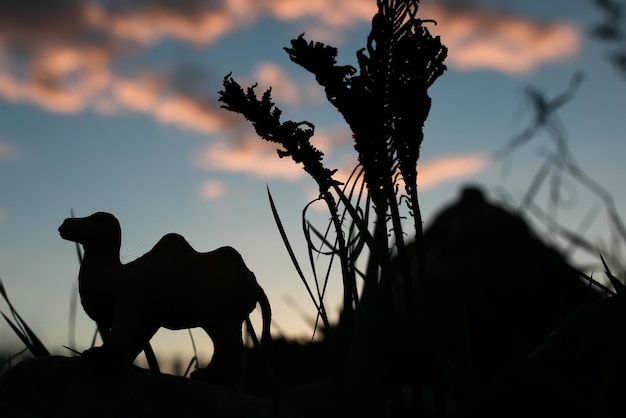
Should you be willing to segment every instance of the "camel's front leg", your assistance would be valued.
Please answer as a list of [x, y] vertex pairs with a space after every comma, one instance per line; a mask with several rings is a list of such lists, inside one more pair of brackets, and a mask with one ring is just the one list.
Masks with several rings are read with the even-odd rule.
[[127, 303], [119, 303], [116, 307], [111, 330], [108, 340], [102, 347], [96, 347], [88, 350], [82, 354], [89, 361], [107, 367], [118, 367], [131, 364], [138, 355], [146, 346], [149, 341], [159, 328], [154, 318], [150, 318], [148, 314], [141, 309], [140, 303], [130, 301]]

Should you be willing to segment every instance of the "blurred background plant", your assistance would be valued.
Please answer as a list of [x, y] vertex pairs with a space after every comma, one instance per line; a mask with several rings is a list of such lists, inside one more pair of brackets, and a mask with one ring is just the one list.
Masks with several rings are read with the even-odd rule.
[[[494, 153], [494, 158], [507, 164], [506, 159], [511, 157], [516, 149], [528, 143], [545, 131], [551, 145], [540, 144], [537, 153], [544, 161], [532, 178], [526, 191], [519, 201], [515, 201], [512, 195], [503, 189], [497, 191], [501, 198], [517, 211], [528, 216], [531, 220], [542, 225], [546, 240], [559, 247], [568, 259], [573, 259], [574, 253], [583, 252], [586, 260], [593, 260], [593, 264], [578, 266], [584, 271], [603, 271], [599, 256], [603, 256], [622, 282], [625, 278], [624, 251], [626, 247], [626, 227], [610, 191], [593, 179], [576, 160], [569, 148], [569, 133], [558, 117], [558, 109], [574, 98], [577, 90], [584, 78], [583, 73], [575, 73], [571, 78], [569, 86], [564, 92], [549, 100], [542, 92], [532, 87], [526, 88], [526, 96], [531, 105], [533, 116], [531, 124], [520, 133], [511, 137], [503, 147]], [[576, 195], [587, 192], [591, 197], [585, 204], [590, 205], [586, 214], [577, 227], [573, 229], [559, 221], [559, 215], [561, 210], [570, 208], [576, 201]], [[588, 236], [588, 232], [601, 215], [601, 209], [608, 223], [609, 236], [605, 242], [596, 242]], [[542, 194], [546, 199], [542, 203]]]
[[626, 80], [626, 3], [622, 0], [593, 0], [594, 4], [604, 13], [604, 20], [591, 28], [591, 34], [595, 37], [611, 45], [611, 50], [608, 54], [608, 59], [614, 66], [621, 76]]

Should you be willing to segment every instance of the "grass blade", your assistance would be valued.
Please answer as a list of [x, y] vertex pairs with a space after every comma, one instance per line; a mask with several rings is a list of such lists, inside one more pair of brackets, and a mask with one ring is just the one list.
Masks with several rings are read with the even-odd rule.
[[344, 205], [351, 217], [354, 223], [368, 246], [372, 251], [374, 248], [374, 239], [369, 230], [367, 225], [360, 215], [356, 208], [352, 205], [350, 201], [338, 186], [335, 186], [335, 191]]
[[273, 216], [280, 233], [281, 237], [290, 257], [291, 260], [313, 303], [314, 303], [315, 307], [322, 317], [325, 326], [330, 330], [330, 324], [323, 308], [323, 302], [318, 303], [306, 279], [298, 262], [292, 247], [289, 241], [280, 218], [269, 188], [267, 186], [267, 192]]
[[13, 323], [3, 312], [0, 312], [0, 313], [4, 318], [14, 332], [27, 347], [30, 345], [30, 342], [25, 334], [20, 330], [18, 326]]
[[73, 282], [71, 291], [70, 300], [69, 315], [68, 338], [68, 344], [71, 348], [76, 346], [75, 340], [76, 320], [77, 315], [78, 293], [78, 287], [76, 283], [77, 282]]
[[[318, 253], [324, 255], [333, 255], [338, 253], [336, 242], [332, 245], [327, 239], [328, 231], [324, 235], [319, 231], [308, 221], [306, 225], [307, 228], [305, 232], [305, 238], [311, 247], [314, 248], [310, 235], [308, 231], [312, 231], [315, 236], [321, 241], [320, 249], [314, 250]], [[321, 247], [326, 246], [330, 251], [326, 252], [322, 251]]]
[[147, 342], [143, 350], [150, 370], [157, 372], [160, 372], [160, 370], [158, 362], [155, 354], [151, 346], [150, 342]]
[[0, 373], [7, 365], [9, 369], [11, 366], [12, 361], [14, 360], [23, 354], [29, 349], [25, 348], [23, 349], [17, 353], [12, 355], [0, 362]]
[[614, 287], [617, 294], [618, 295], [626, 295], [626, 286], [618, 279], [612, 274], [607, 264], [602, 256], [600, 256], [600, 257], [605, 269], [605, 272], [611, 283]]
[[196, 356], [194, 356], [189, 363], [183, 375], [185, 377], [187, 377], [191, 369], [195, 362], [195, 368], [197, 371], [198, 367], [198, 361]]
[[82, 353], [70, 347], [63, 345], [64, 348], [70, 351], [78, 356], [82, 356]]
[[[191, 331], [191, 329], [187, 329], [191, 342], [194, 355], [193, 358], [188, 367], [189, 370], [189, 368], [193, 362], [193, 359], [197, 360], [196, 361], [196, 370], [198, 367], [198, 361], [197, 363], [198, 356], [195, 340]], [[186, 376], [187, 372], [183, 375]]]
[[[77, 255], [78, 261], [79, 259], [79, 264], [82, 264], [83, 258], [82, 249], [81, 251], [80, 245], [77, 241], [75, 244], [75, 246]], [[73, 218], [75, 217], [73, 209], [70, 209], [71, 218]]]
[[9, 324], [13, 330], [24, 343], [35, 357], [49, 356], [50, 354], [43, 344], [35, 334], [25, 322], [14, 308], [9, 298], [1, 279], [0, 280], [0, 294], [2, 295], [10, 309], [13, 316], [16, 322], [15, 324], [11, 321], [2, 312], [2, 315]]
[[524, 211], [528, 210], [530, 203], [534, 202], [536, 196], [541, 186], [545, 180], [552, 166], [551, 162], [546, 159], [543, 164], [537, 172], [534, 177], [529, 187], [521, 201], [518, 211]]

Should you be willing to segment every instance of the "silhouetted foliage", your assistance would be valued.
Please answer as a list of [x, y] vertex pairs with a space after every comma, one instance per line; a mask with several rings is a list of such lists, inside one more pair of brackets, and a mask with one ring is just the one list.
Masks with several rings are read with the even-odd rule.
[[609, 55], [609, 59], [624, 78], [626, 77], [626, 4], [623, 0], [593, 0], [596, 6], [604, 13], [605, 17], [604, 21], [594, 26], [591, 30], [592, 35], [605, 42], [614, 46], [613, 50]]
[[497, 158], [501, 158], [506, 156], [518, 147], [529, 141], [542, 129], [546, 130], [555, 144], [557, 153], [565, 158], [570, 157], [565, 130], [557, 115], [556, 111], [571, 100], [572, 100], [584, 78], [583, 72], [576, 72], [571, 78], [567, 90], [551, 99], [546, 98], [543, 92], [531, 86], [526, 87], [525, 92], [528, 99], [533, 109], [534, 114], [533, 123], [521, 132], [513, 137], [499, 150], [493, 155]]
[[22, 318], [12, 304], [2, 281], [0, 279], [0, 294], [7, 304], [10, 310], [13, 321], [2, 312], [0, 313], [16, 335], [30, 352], [35, 357], [44, 357], [50, 355], [49, 351], [41, 341]]
[[302, 163], [305, 169], [317, 182], [322, 193], [329, 190], [331, 186], [339, 183], [331, 177], [336, 170], [332, 171], [325, 168], [322, 164], [323, 153], [317, 149], [309, 141], [314, 134], [315, 126], [308, 121], [298, 122], [291, 121], [281, 122], [280, 118], [282, 111], [276, 107], [271, 97], [271, 88], [264, 92], [260, 100], [257, 97], [253, 87], [249, 87], [245, 92], [237, 82], [227, 75], [224, 80], [224, 90], [220, 92], [220, 101], [224, 103], [223, 107], [227, 109], [241, 114], [252, 122], [257, 134], [265, 140], [282, 145], [283, 149], [277, 150], [279, 157], [290, 157], [297, 163]]
[[[422, 128], [431, 106], [427, 90], [445, 70], [446, 47], [441, 44], [439, 37], [432, 37], [424, 24], [434, 22], [417, 18], [419, 0], [377, 0], [378, 7], [365, 48], [357, 52], [358, 68], [336, 64], [337, 49], [319, 42], [306, 41], [303, 34], [291, 41], [291, 47], [285, 49], [291, 60], [313, 74], [326, 93], [327, 99], [341, 114], [352, 130], [359, 163], [344, 189], [332, 177], [334, 171], [322, 166], [322, 154], [309, 143], [315, 127], [309, 122], [280, 122], [281, 112], [271, 100], [270, 89], [258, 100], [252, 86], [245, 91], [228, 74], [219, 98], [226, 109], [243, 114], [253, 125], [262, 138], [282, 145], [279, 156], [292, 156], [315, 179], [320, 188], [320, 196], [328, 205], [336, 238], [334, 244], [306, 223], [305, 231], [310, 253], [320, 251], [312, 246], [310, 235], [312, 231], [330, 250], [331, 257], [338, 256], [342, 269], [344, 297], [338, 338], [352, 351], [337, 390], [347, 390], [342, 399], [335, 399], [336, 408], [331, 413], [338, 415], [382, 412], [390, 401], [395, 415], [400, 409], [401, 376], [406, 376], [406, 368], [413, 370], [415, 362], [407, 347], [415, 346], [417, 335], [424, 335], [417, 318], [417, 301], [426, 299], [418, 290], [423, 271], [422, 224], [417, 191], [417, 164], [423, 135]], [[413, 218], [413, 230], [418, 244], [414, 254], [408, 255], [404, 246], [405, 231], [401, 207], [402, 201]], [[401, 280], [392, 279], [391, 256], [396, 251], [402, 262]], [[364, 273], [357, 269], [356, 262], [365, 244], [369, 258]], [[418, 260], [420, 274], [416, 277], [410, 275], [408, 265], [410, 257]], [[356, 293], [356, 276], [364, 277], [365, 285], [361, 297]], [[272, 201], [272, 208], [284, 241], [290, 248]], [[377, 217], [371, 222], [368, 217], [370, 203]], [[323, 307], [323, 292], [319, 292], [319, 300], [315, 306]], [[364, 185], [368, 198], [360, 205]], [[400, 181], [404, 183], [404, 196], [399, 196]], [[306, 282], [290, 250], [294, 262], [302, 280]], [[399, 304], [391, 294], [403, 294]], [[345, 238], [344, 223], [350, 233]], [[350, 200], [355, 195], [359, 196], [356, 203]], [[357, 185], [360, 178], [365, 179], [361, 186]]]
[[[528, 189], [519, 203], [518, 209], [521, 213], [528, 212], [547, 226], [549, 231], [555, 235], [563, 238], [570, 243], [569, 252], [579, 248], [596, 257], [601, 253], [612, 265], [619, 266], [620, 272], [626, 271], [621, 258], [621, 251], [626, 245], [626, 225], [617, 210], [614, 197], [608, 190], [586, 173], [570, 151], [568, 133], [558, 116], [558, 110], [574, 97], [584, 77], [583, 73], [577, 72], [571, 77], [569, 86], [564, 92], [551, 99], [546, 98], [542, 92], [530, 86], [526, 90], [534, 114], [531, 124], [519, 134], [512, 137], [501, 149], [494, 153], [494, 157], [498, 159], [509, 156], [515, 150], [535, 138], [544, 130], [552, 144], [552, 148], [541, 146], [541, 156], [546, 160], [534, 177]], [[612, 249], [602, 248], [591, 241], [585, 234], [571, 230], [558, 222], [559, 208], [564, 205], [565, 199], [563, 189], [564, 182], [570, 179], [598, 199], [606, 214], [610, 229], [610, 241], [613, 245]], [[547, 183], [548, 201], [545, 211], [535, 201], [540, 191]], [[590, 223], [591, 219], [584, 222]]]

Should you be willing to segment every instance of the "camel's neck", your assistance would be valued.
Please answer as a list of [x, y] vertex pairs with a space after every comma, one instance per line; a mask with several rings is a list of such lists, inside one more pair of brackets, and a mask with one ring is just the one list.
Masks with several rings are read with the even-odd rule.
[[122, 265], [119, 256], [119, 251], [115, 250], [102, 250], [86, 249], [84, 255], [80, 270], [80, 277], [81, 281], [91, 283], [98, 282], [100, 285], [113, 284], [119, 276], [119, 270]]
[[119, 250], [115, 249], [108, 250], [96, 249], [85, 249], [83, 260], [83, 262], [92, 262], [101, 263], [113, 266], [113, 265], [117, 266], [121, 265], [119, 254]]
[[113, 315], [114, 298], [120, 282], [122, 274], [122, 265], [120, 261], [118, 251], [95, 251], [86, 249], [84, 255], [79, 274], [79, 291], [82, 304], [87, 314], [97, 322], [111, 326]]

